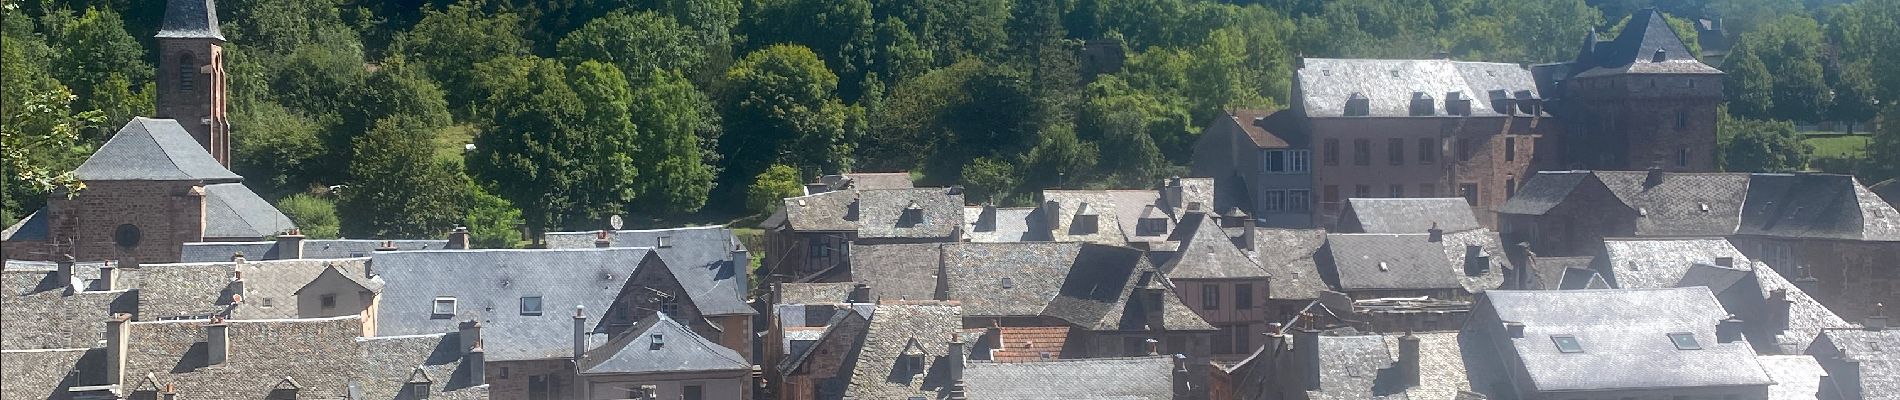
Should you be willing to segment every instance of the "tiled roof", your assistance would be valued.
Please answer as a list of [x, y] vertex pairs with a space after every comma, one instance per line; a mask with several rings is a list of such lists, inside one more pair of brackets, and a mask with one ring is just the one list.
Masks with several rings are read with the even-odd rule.
[[941, 248], [946, 244], [936, 243], [921, 243], [917, 244], [859, 244], [851, 247], [850, 281], [870, 286], [870, 301], [885, 300], [927, 300], [936, 298], [938, 286], [939, 262], [944, 260]]
[[[1677, 287], [1683, 284], [1693, 264], [1714, 264], [1716, 257], [1733, 257], [1735, 266], [1746, 266], [1752, 270], [1753, 281], [1744, 281], [1740, 283], [1758, 288], [1750, 292], [1752, 299], [1741, 298], [1747, 304], [1734, 304], [1727, 307], [1745, 321], [1768, 321], [1770, 317], [1759, 314], [1769, 306], [1765, 301], [1774, 289], [1784, 289], [1790, 302], [1787, 329], [1770, 329], [1765, 336], [1750, 337], [1760, 351], [1793, 354], [1801, 352], [1823, 329], [1852, 326], [1778, 273], [1758, 266], [1725, 240], [1717, 238], [1696, 239], [1606, 240], [1607, 264], [1612, 269], [1611, 283], [1618, 288], [1658, 288]], [[1691, 282], [1691, 286], [1707, 286]]]
[[686, 373], [717, 371], [748, 371], [751, 365], [740, 354], [696, 334], [691, 330], [661, 313], [654, 313], [617, 338], [598, 348], [588, 352], [578, 368], [583, 375]]
[[1637, 211], [1636, 234], [1646, 236], [1720, 236], [1734, 233], [1739, 223], [1743, 203], [1748, 191], [1749, 178], [1747, 174], [1725, 173], [1662, 173], [1661, 183], [1653, 186], [1647, 182], [1649, 172], [1643, 171], [1595, 171], [1594, 176], [1629, 208]]
[[964, 375], [968, 397], [974, 399], [1026, 400], [1048, 399], [1059, 392], [1061, 398], [1136, 400], [1174, 400], [1174, 382], [1173, 361], [1167, 356], [1146, 357], [1102, 358], [1012, 363], [1000, 362], [973, 362], [968, 365]]
[[1048, 220], [1037, 207], [1012, 208], [985, 206], [964, 207], [964, 220], [966, 225], [963, 229], [965, 239], [971, 242], [1005, 242], [1050, 241], [1050, 231], [1047, 224]]
[[779, 304], [818, 304], [841, 303], [845, 302], [856, 284], [855, 282], [838, 282], [834, 283], [783, 283], [778, 286]]
[[0, 232], [0, 241], [37, 241], [44, 240], [48, 237], [49, 229], [48, 217], [45, 209], [41, 208]]
[[[1445, 232], [1458, 232], [1480, 228], [1467, 202], [1461, 198], [1353, 198], [1348, 200], [1340, 221], [1341, 233], [1424, 233], [1435, 226]], [[1342, 227], [1352, 227], [1356, 229], [1346, 229]]]
[[1272, 148], [1290, 148], [1288, 141], [1280, 137], [1258, 122], [1264, 118], [1268, 118], [1274, 112], [1265, 110], [1253, 110], [1233, 110], [1218, 118], [1224, 118], [1239, 128], [1257, 148], [1265, 149]]
[[1336, 286], [1345, 290], [1440, 289], [1465, 288], [1459, 277], [1464, 276], [1463, 265], [1453, 265], [1445, 256], [1448, 247], [1443, 244], [1429, 241], [1427, 234], [1328, 234], [1326, 247], [1329, 257], [1321, 260], [1321, 268], [1331, 268], [1336, 277]]
[[1522, 184], [1514, 196], [1509, 199], [1499, 210], [1500, 214], [1543, 215], [1561, 203], [1579, 186], [1593, 178], [1588, 171], [1542, 171]]
[[[1066, 242], [1039, 242], [1035, 243], [965, 243], [945, 245], [943, 252], [943, 277], [947, 299], [961, 301], [963, 314], [975, 316], [1039, 316], [1061, 292], [1072, 270], [1084, 263], [1078, 261], [1083, 253], [1083, 244]], [[872, 290], [875, 294], [879, 289], [873, 286]], [[1124, 261], [1132, 265], [1133, 259]]]
[[261, 238], [278, 234], [295, 227], [290, 219], [269, 203], [240, 183], [206, 185], [204, 238]]
[[1756, 359], [1774, 382], [1769, 391], [1769, 400], [1812, 400], [1817, 398], [1821, 388], [1821, 381], [1827, 374], [1811, 355], [1762, 355]]
[[1381, 371], [1391, 368], [1395, 358], [1393, 352], [1388, 351], [1382, 336], [1374, 335], [1355, 335], [1343, 336], [1319, 335], [1318, 340], [1319, 350], [1319, 388], [1308, 392], [1314, 400], [1362, 400], [1367, 399], [1390, 400], [1402, 400], [1408, 398], [1397, 380], [1380, 380]]
[[[104, 338], [105, 321], [115, 312], [136, 312], [138, 307], [138, 293], [122, 290], [105, 292], [91, 291], [76, 292], [71, 295], [64, 295], [62, 290], [51, 290], [28, 294], [16, 293], [10, 286], [7, 292], [0, 295], [0, 327], [0, 349], [15, 350], [28, 349], [91, 348]], [[14, 271], [3, 271], [7, 278], [18, 276], [44, 277], [50, 280], [52, 274]]]
[[[572, 311], [577, 304], [588, 311], [591, 332], [599, 332], [600, 321], [629, 278], [643, 265], [658, 267], [664, 264], [646, 248], [613, 248], [603, 249], [519, 250], [454, 250], [374, 253], [370, 263], [385, 283], [376, 323], [378, 335], [405, 335], [455, 331], [459, 322], [472, 319], [481, 321], [488, 361], [505, 361], [572, 357]], [[456, 314], [451, 318], [435, 318], [432, 309], [438, 296], [455, 298]], [[519, 311], [521, 297], [539, 296], [543, 307], [541, 315], [523, 315]]]
[[286, 378], [296, 383], [298, 397], [321, 398], [345, 398], [354, 388], [365, 394], [377, 394], [389, 398], [400, 392], [418, 367], [428, 377], [435, 395], [444, 398], [469, 398], [485, 396], [485, 387], [469, 387], [466, 377], [454, 372], [463, 370], [458, 336], [445, 334], [418, 335], [395, 338], [360, 338], [363, 322], [359, 316], [328, 318], [281, 320], [228, 320], [229, 356], [224, 364], [206, 365], [205, 321], [131, 322], [123, 387], [132, 387], [150, 373], [157, 387], [173, 386], [181, 398], [262, 398]]
[[[914, 188], [910, 189], [851, 189], [783, 199], [786, 219], [792, 229], [799, 231], [857, 231], [860, 238], [952, 238], [964, 224], [963, 195], [944, 188]], [[921, 221], [908, 221], [901, 217], [913, 206], [921, 210]]]
[[[1578, 77], [1609, 75], [1624, 73], [1718, 74], [1719, 70], [1697, 61], [1697, 54], [1691, 54], [1682, 40], [1668, 25], [1661, 13], [1652, 8], [1638, 11], [1615, 40], [1604, 44], [1586, 43], [1595, 47], [1589, 54], [1589, 58], [1577, 60], [1573, 70], [1582, 71]], [[1659, 62], [1653, 58], [1658, 51], [1664, 52], [1664, 59]]]
[[221, 41], [225, 39], [221, 34], [214, 0], [168, 0], [167, 5], [157, 38], [207, 38]]
[[[1467, 375], [1468, 370], [1457, 332], [1419, 332], [1409, 334], [1419, 339], [1420, 361], [1419, 370], [1420, 374], [1419, 385], [1407, 388], [1406, 393], [1410, 399], [1456, 399], [1459, 392], [1473, 390]], [[1389, 353], [1394, 355], [1395, 361], [1400, 353], [1399, 340], [1404, 334], [1383, 334], [1383, 338]]]
[[998, 347], [990, 353], [993, 361], [1000, 362], [1014, 362], [1035, 361], [1062, 358], [1062, 350], [1067, 339], [1070, 328], [1066, 327], [998, 327]]
[[1171, 279], [1229, 279], [1268, 278], [1269, 274], [1250, 259], [1228, 238], [1217, 222], [1203, 213], [1191, 212], [1184, 214], [1181, 224], [1175, 231], [1181, 243], [1180, 250], [1160, 268]]
[[[1544, 392], [1720, 386], [1770, 385], [1770, 381], [1746, 343], [1720, 343], [1715, 332], [1717, 322], [1729, 315], [1705, 288], [1536, 291], [1488, 291], [1478, 304], [1500, 320], [1524, 324], [1523, 338], [1494, 338], [1505, 342], [1520, 363], [1531, 385]], [[1702, 349], [1679, 350], [1669, 333], [1690, 333]], [[1552, 337], [1570, 335], [1583, 352], [1562, 353]], [[1482, 329], [1503, 332], [1503, 328], [1486, 327]], [[1727, 366], [1723, 368], [1706, 368], [1712, 365]]]
[[78, 386], [88, 386], [104, 384], [105, 355], [103, 349], [79, 348], [39, 350], [0, 350], [0, 357], [7, 361], [0, 364], [0, 380], [6, 383], [0, 386], [0, 398], [15, 399], [56, 399], [67, 398], [67, 389]]
[[1319, 229], [1290, 229], [1256, 228], [1255, 238], [1256, 251], [1252, 252], [1269, 275], [1269, 297], [1275, 299], [1317, 299], [1320, 292], [1328, 290], [1318, 271], [1314, 256], [1326, 242], [1326, 231]]
[[[86, 181], [102, 180], [178, 181], [236, 182], [243, 178], [223, 167], [175, 120], [136, 117], [120, 130], [79, 167], [72, 172], [76, 178]], [[181, 0], [173, 0], [174, 6]]]
[[1754, 174], [1750, 178], [1739, 234], [1799, 238], [1893, 241], [1900, 241], [1900, 212], [1861, 185], [1850, 175], [1814, 174]]
[[[651, 230], [624, 230], [608, 231], [611, 247], [639, 247], [650, 248], [657, 253], [689, 293], [693, 294], [695, 304], [705, 315], [724, 315], [749, 314], [756, 312], [744, 302], [748, 288], [746, 266], [733, 264], [733, 252], [742, 248], [730, 229], [721, 226]], [[566, 249], [595, 248], [596, 232], [561, 232], [545, 234], [549, 248]], [[666, 246], [660, 246], [661, 238], [665, 238]]]
[[[845, 396], [863, 400], [907, 400], [916, 396], [935, 398], [950, 385], [947, 365], [943, 365], [943, 356], [947, 354], [949, 341], [962, 327], [961, 307], [950, 303], [881, 304], [876, 307], [860, 346], [858, 355], [848, 368], [852, 369], [849, 381]], [[900, 360], [908, 348], [921, 352], [923, 371], [906, 371], [900, 368]]]
[[[1433, 100], [1433, 115], [1447, 116], [1446, 104], [1450, 93], [1459, 93], [1471, 102], [1470, 115], [1476, 117], [1497, 117], [1506, 115], [1495, 111], [1490, 102], [1492, 93], [1500, 91], [1506, 96], [1516, 98], [1520, 93], [1531, 98], [1541, 98], [1529, 71], [1515, 64], [1453, 61], [1437, 59], [1427, 60], [1395, 60], [1306, 58], [1295, 76], [1296, 92], [1303, 96], [1295, 100], [1309, 118], [1343, 117], [1348, 99], [1356, 95], [1362, 96], [1368, 101], [1369, 117], [1411, 117], [1410, 106], [1415, 94], [1421, 94]], [[1524, 115], [1521, 111], [1509, 110], [1512, 115]]]

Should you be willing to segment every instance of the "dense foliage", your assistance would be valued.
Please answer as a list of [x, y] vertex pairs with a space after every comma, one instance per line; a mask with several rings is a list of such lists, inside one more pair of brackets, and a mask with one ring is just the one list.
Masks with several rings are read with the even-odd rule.
[[[482, 243], [513, 246], [517, 218], [530, 229], [598, 229], [609, 215], [630, 215], [639, 224], [698, 213], [704, 221], [768, 210], [776, 203], [758, 197], [798, 194], [798, 184], [824, 173], [915, 170], [924, 184], [966, 184], [972, 201], [1024, 205], [1043, 187], [1151, 186], [1160, 177], [1183, 173], [1200, 130], [1226, 109], [1286, 107], [1297, 56], [1419, 58], [1442, 54], [1459, 59], [1527, 63], [1564, 61], [1574, 56], [1585, 31], [1615, 31], [1635, 9], [1658, 6], [1693, 47], [1698, 20], [1720, 18], [1733, 45], [1726, 62], [1729, 109], [1722, 136], [1726, 165], [1733, 170], [1802, 169], [1807, 154], [1784, 121], [1863, 121], [1899, 103], [1900, 49], [1900, 0], [1818, 1], [1776, 0], [1263, 0], [625, 0], [228, 0], [219, 3], [225, 35], [236, 170], [261, 194], [305, 211], [318, 201], [335, 203], [343, 236], [438, 237], [453, 224], [471, 225]], [[67, 172], [130, 117], [153, 114], [153, 68], [163, 1], [87, 0], [0, 0], [0, 73], [0, 133], [5, 133], [5, 223], [37, 208]], [[1900, 128], [1881, 128], [1864, 171], [1881, 177], [1900, 174]]]

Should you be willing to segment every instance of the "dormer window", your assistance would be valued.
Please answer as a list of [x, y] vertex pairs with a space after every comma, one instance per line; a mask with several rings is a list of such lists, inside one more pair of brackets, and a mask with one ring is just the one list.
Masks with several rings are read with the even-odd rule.
[[1446, 93], [1445, 106], [1447, 114], [1457, 116], [1467, 116], [1471, 115], [1471, 101], [1461, 92], [1450, 92]]
[[654, 333], [650, 335], [650, 350], [661, 350], [664, 346], [664, 338], [663, 334], [658, 333]]
[[907, 342], [899, 357], [897, 368], [898, 375], [920, 375], [925, 372], [924, 359], [929, 355], [915, 338], [911, 338]]
[[924, 224], [924, 216], [922, 207], [913, 200], [902, 212], [899, 222], [901, 226], [911, 227]]
[[1090, 234], [1098, 232], [1099, 228], [1099, 216], [1097, 211], [1093, 209], [1089, 203], [1081, 203], [1078, 208], [1070, 229], [1072, 234]]
[[1165, 218], [1142, 218], [1138, 223], [1138, 235], [1143, 236], [1157, 236], [1167, 233], [1168, 220]]
[[434, 298], [432, 313], [432, 319], [442, 319], [451, 318], [457, 313], [457, 303], [456, 298], [448, 296], [443, 296]]
[[1424, 92], [1415, 92], [1412, 93], [1409, 112], [1411, 116], [1431, 116], [1435, 115], [1435, 108], [1434, 99], [1428, 94]]
[[656, 248], [668, 248], [672, 247], [670, 242], [670, 236], [663, 236], [665, 235], [656, 237]]
[[1369, 99], [1361, 93], [1355, 91], [1347, 100], [1344, 110], [1344, 116], [1365, 116], [1369, 115]]
[[1551, 335], [1554, 344], [1561, 353], [1582, 353], [1583, 350], [1578, 339], [1572, 335]]
[[1507, 91], [1499, 89], [1497, 90], [1492, 90], [1488, 92], [1492, 108], [1495, 113], [1506, 115], [1511, 115], [1515, 106], [1515, 99], [1511, 98]]

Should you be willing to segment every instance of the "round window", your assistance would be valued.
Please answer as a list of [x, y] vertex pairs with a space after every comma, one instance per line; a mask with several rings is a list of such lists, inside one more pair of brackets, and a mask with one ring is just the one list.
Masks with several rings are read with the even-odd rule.
[[131, 224], [122, 224], [117, 227], [114, 234], [114, 243], [121, 247], [129, 248], [138, 246], [141, 239], [141, 234], [139, 228]]

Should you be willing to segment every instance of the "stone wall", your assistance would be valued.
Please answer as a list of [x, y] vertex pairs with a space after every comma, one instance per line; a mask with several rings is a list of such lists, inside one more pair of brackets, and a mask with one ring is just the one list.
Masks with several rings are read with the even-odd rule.
[[[1334, 224], [1345, 199], [1357, 197], [1358, 186], [1368, 187], [1368, 197], [1459, 197], [1465, 185], [1474, 185], [1477, 198], [1474, 213], [1480, 223], [1491, 228], [1497, 228], [1496, 210], [1515, 190], [1509, 186], [1521, 186], [1538, 167], [1555, 164], [1557, 155], [1545, 149], [1562, 131], [1554, 122], [1545, 118], [1513, 117], [1357, 117], [1310, 119], [1313, 147], [1314, 193], [1322, 227]], [[1355, 142], [1365, 139], [1370, 146], [1369, 165], [1357, 165]], [[1432, 162], [1421, 161], [1420, 139], [1433, 139]], [[1400, 163], [1392, 163], [1390, 143], [1396, 139], [1400, 144]], [[1329, 143], [1337, 143], [1337, 162], [1328, 162]], [[1393, 196], [1394, 184], [1401, 192]]]
[[[546, 359], [548, 360], [492, 361], [485, 366], [486, 378], [485, 382], [489, 385], [489, 395], [496, 399], [556, 399], [575, 398], [580, 397], [578, 377], [570, 359]], [[537, 380], [548, 383], [548, 391], [540, 395], [531, 395], [530, 387]]]
[[[78, 260], [87, 261], [136, 259], [141, 263], [174, 262], [179, 259], [183, 243], [204, 241], [204, 187], [196, 181], [87, 181], [87, 188], [70, 199], [56, 194], [51, 197], [48, 207], [50, 237], [57, 243], [71, 243], [71, 247], [61, 247], [62, 251], [70, 250]], [[123, 246], [115, 239], [121, 226], [132, 226], [138, 233], [136, 246]]]
[[1560, 204], [1542, 215], [1503, 215], [1503, 236], [1508, 243], [1529, 242], [1537, 255], [1549, 257], [1570, 256], [1594, 256], [1602, 252], [1604, 237], [1626, 237], [1634, 235], [1636, 217], [1601, 185], [1592, 184], [1581, 185]]
[[[1572, 97], [1565, 100], [1565, 118], [1575, 136], [1565, 164], [1571, 168], [1639, 170], [1657, 166], [1673, 172], [1713, 172], [1715, 168], [1717, 106], [1721, 102], [1722, 84], [1720, 75], [1679, 75], [1642, 74], [1579, 78], [1567, 84]], [[1687, 150], [1689, 155], [1687, 165], [1677, 165], [1678, 150]]]
[[[1731, 238], [1731, 242], [1750, 259], [1766, 263], [1788, 280], [1795, 281], [1801, 276], [1796, 267], [1805, 266], [1816, 280], [1812, 289], [1803, 289], [1834, 313], [1851, 322], [1858, 322], [1874, 314], [1876, 304], [1900, 305], [1900, 242], [1877, 242], [1842, 240], [1796, 239], [1739, 236]], [[1773, 247], [1782, 247], [1792, 252], [1792, 259], [1785, 260], [1770, 254]]]

